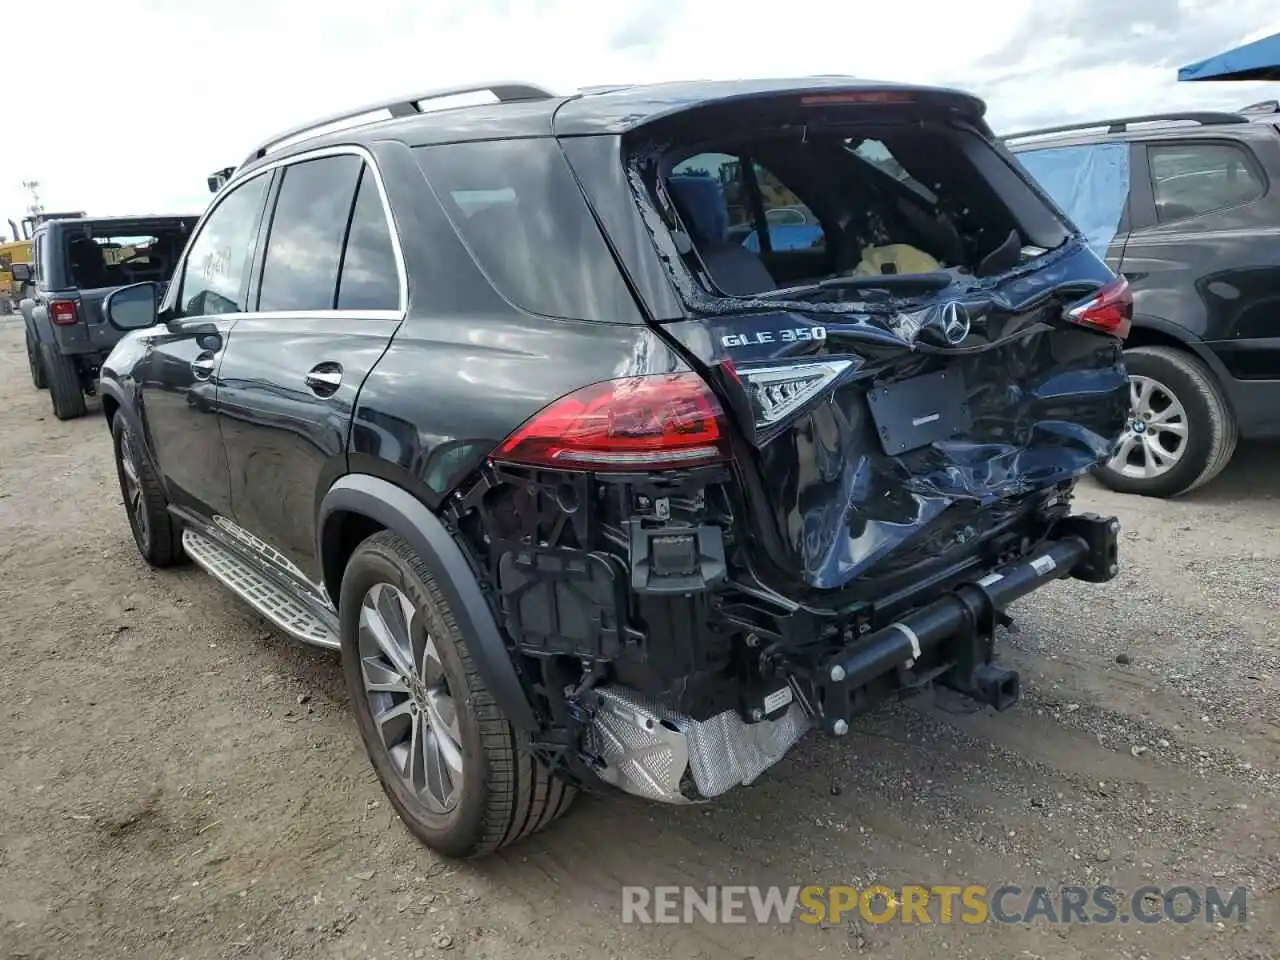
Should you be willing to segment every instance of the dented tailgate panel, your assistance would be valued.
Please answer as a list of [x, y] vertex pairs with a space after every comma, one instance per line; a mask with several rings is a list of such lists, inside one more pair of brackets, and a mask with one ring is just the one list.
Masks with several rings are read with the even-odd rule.
[[[1006, 302], [977, 314], [969, 350], [925, 351], [901, 339], [893, 346], [880, 334], [868, 338], [866, 318], [802, 314], [795, 311], [704, 318], [663, 325], [663, 329], [703, 363], [749, 441], [757, 492], [775, 549], [774, 562], [811, 588], [830, 589], [961, 551], [1057, 485], [1074, 480], [1109, 456], [1127, 411], [1127, 383], [1119, 340], [1047, 321], [1049, 313], [1061, 314], [1061, 303], [1041, 298], [1041, 306], [1016, 311]], [[807, 370], [825, 365], [840, 369], [833, 378], [806, 378]], [[795, 386], [778, 383], [779, 372], [793, 369]], [[781, 419], [765, 422], [778, 405], [792, 405]], [[793, 332], [808, 326], [808, 337]]]

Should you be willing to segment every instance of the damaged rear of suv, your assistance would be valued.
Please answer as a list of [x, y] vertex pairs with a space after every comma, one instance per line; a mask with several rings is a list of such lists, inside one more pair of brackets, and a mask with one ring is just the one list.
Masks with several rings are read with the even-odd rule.
[[[417, 101], [392, 106], [393, 120], [249, 158], [219, 198], [261, 183], [244, 216], [263, 239], [235, 240], [261, 273], [225, 295], [240, 307], [196, 328], [212, 383], [192, 409], [217, 412], [230, 492], [182, 486], [183, 464], [119, 441], [122, 483], [155, 467], [187, 553], [297, 637], [341, 648], [361, 735], [394, 807], [423, 841], [451, 855], [482, 855], [550, 823], [577, 788], [599, 782], [673, 804], [708, 799], [755, 780], [809, 730], [846, 735], [851, 717], [890, 697], [943, 684], [1001, 710], [1019, 699], [1019, 677], [995, 663], [994, 634], [1010, 603], [1060, 577], [1103, 583], [1117, 574], [1118, 522], [1070, 510], [1076, 480], [1112, 454], [1125, 423], [1129, 394], [1121, 350], [1132, 312], [1127, 289], [991, 136], [980, 100], [960, 92], [824, 78], [627, 87], [561, 97], [522, 85], [496, 85], [497, 105], [428, 111]], [[264, 335], [261, 320], [273, 282], [272, 233], [309, 244], [324, 231], [289, 227], [293, 172], [353, 152], [365, 167], [345, 250], [381, 200], [388, 222], [384, 298], [345, 315], [342, 298], [377, 273], [371, 252], [337, 254], [321, 332], [304, 335], [296, 299]], [[107, 366], [108, 416], [130, 404], [138, 346], [123, 343]], [[148, 545], [179, 536], [148, 512]], [[163, 566], [172, 555], [143, 545], [144, 555]], [[182, 309], [178, 289], [159, 314]]]
[[[522, 651], [561, 662], [563, 684], [575, 759], [626, 790], [667, 802], [711, 797], [752, 781], [812, 726], [842, 736], [852, 716], [890, 695], [942, 683], [1002, 710], [1019, 699], [1018, 675], [994, 664], [993, 633], [1010, 602], [1064, 575], [1101, 583], [1117, 574], [1117, 521], [1069, 512], [1076, 479], [1110, 454], [1123, 427], [1127, 400], [1121, 345], [1131, 317], [1127, 291], [992, 140], [979, 100], [951, 91], [831, 83], [627, 90], [562, 106], [554, 130], [647, 318], [677, 360], [678, 371], [594, 382], [555, 401], [505, 439], [468, 495], [494, 563], [508, 631]], [[801, 209], [811, 225], [805, 244], [770, 222], [779, 209]], [[645, 120], [606, 107], [611, 98], [649, 107]], [[496, 504], [521, 502], [514, 524]]]

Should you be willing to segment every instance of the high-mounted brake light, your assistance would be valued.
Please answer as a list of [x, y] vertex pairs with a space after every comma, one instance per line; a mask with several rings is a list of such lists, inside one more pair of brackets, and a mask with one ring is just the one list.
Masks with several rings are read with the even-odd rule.
[[1133, 310], [1133, 297], [1128, 281], [1122, 276], [1102, 288], [1086, 301], [1067, 311], [1067, 318], [1077, 324], [1124, 339], [1129, 335]]
[[52, 323], [58, 325], [71, 325], [76, 324], [78, 317], [77, 301], [69, 300], [54, 300], [49, 303], [48, 312], [49, 318]]
[[800, 102], [802, 106], [819, 106], [853, 104], [900, 103], [909, 103], [915, 100], [914, 94], [907, 91], [891, 90], [862, 91], [806, 95], [801, 97]]
[[610, 471], [626, 471], [696, 466], [730, 459], [730, 455], [722, 406], [705, 382], [693, 372], [623, 378], [595, 383], [558, 399], [530, 418], [506, 439], [492, 455], [493, 460], [526, 465]]

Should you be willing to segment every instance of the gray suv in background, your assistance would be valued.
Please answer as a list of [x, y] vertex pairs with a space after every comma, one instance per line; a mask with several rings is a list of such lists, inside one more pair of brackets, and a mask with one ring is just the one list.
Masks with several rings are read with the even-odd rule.
[[108, 294], [122, 286], [145, 281], [166, 285], [198, 218], [194, 215], [51, 219], [37, 226], [33, 238], [34, 295], [21, 300], [30, 375], [36, 389], [48, 389], [54, 414], [60, 421], [85, 415], [85, 396], [94, 392], [100, 366], [122, 334], [106, 322], [101, 306]]

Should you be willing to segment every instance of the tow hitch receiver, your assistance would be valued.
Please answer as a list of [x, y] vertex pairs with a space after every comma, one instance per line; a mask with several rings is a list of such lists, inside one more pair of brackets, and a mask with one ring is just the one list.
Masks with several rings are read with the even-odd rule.
[[1020, 699], [1019, 674], [993, 664], [995, 628], [1006, 606], [1053, 580], [1069, 577], [1103, 583], [1118, 574], [1118, 540], [1120, 528], [1118, 520], [1085, 514], [1063, 518], [1054, 529], [1054, 538], [1027, 557], [1002, 566], [973, 582], [966, 583], [926, 605], [844, 647], [823, 665], [816, 684], [821, 688], [822, 718], [827, 731], [842, 736], [848, 729], [850, 698], [854, 691], [896, 669], [902, 688], [917, 685], [921, 679], [912, 672], [919, 662], [929, 678], [1002, 711]]

